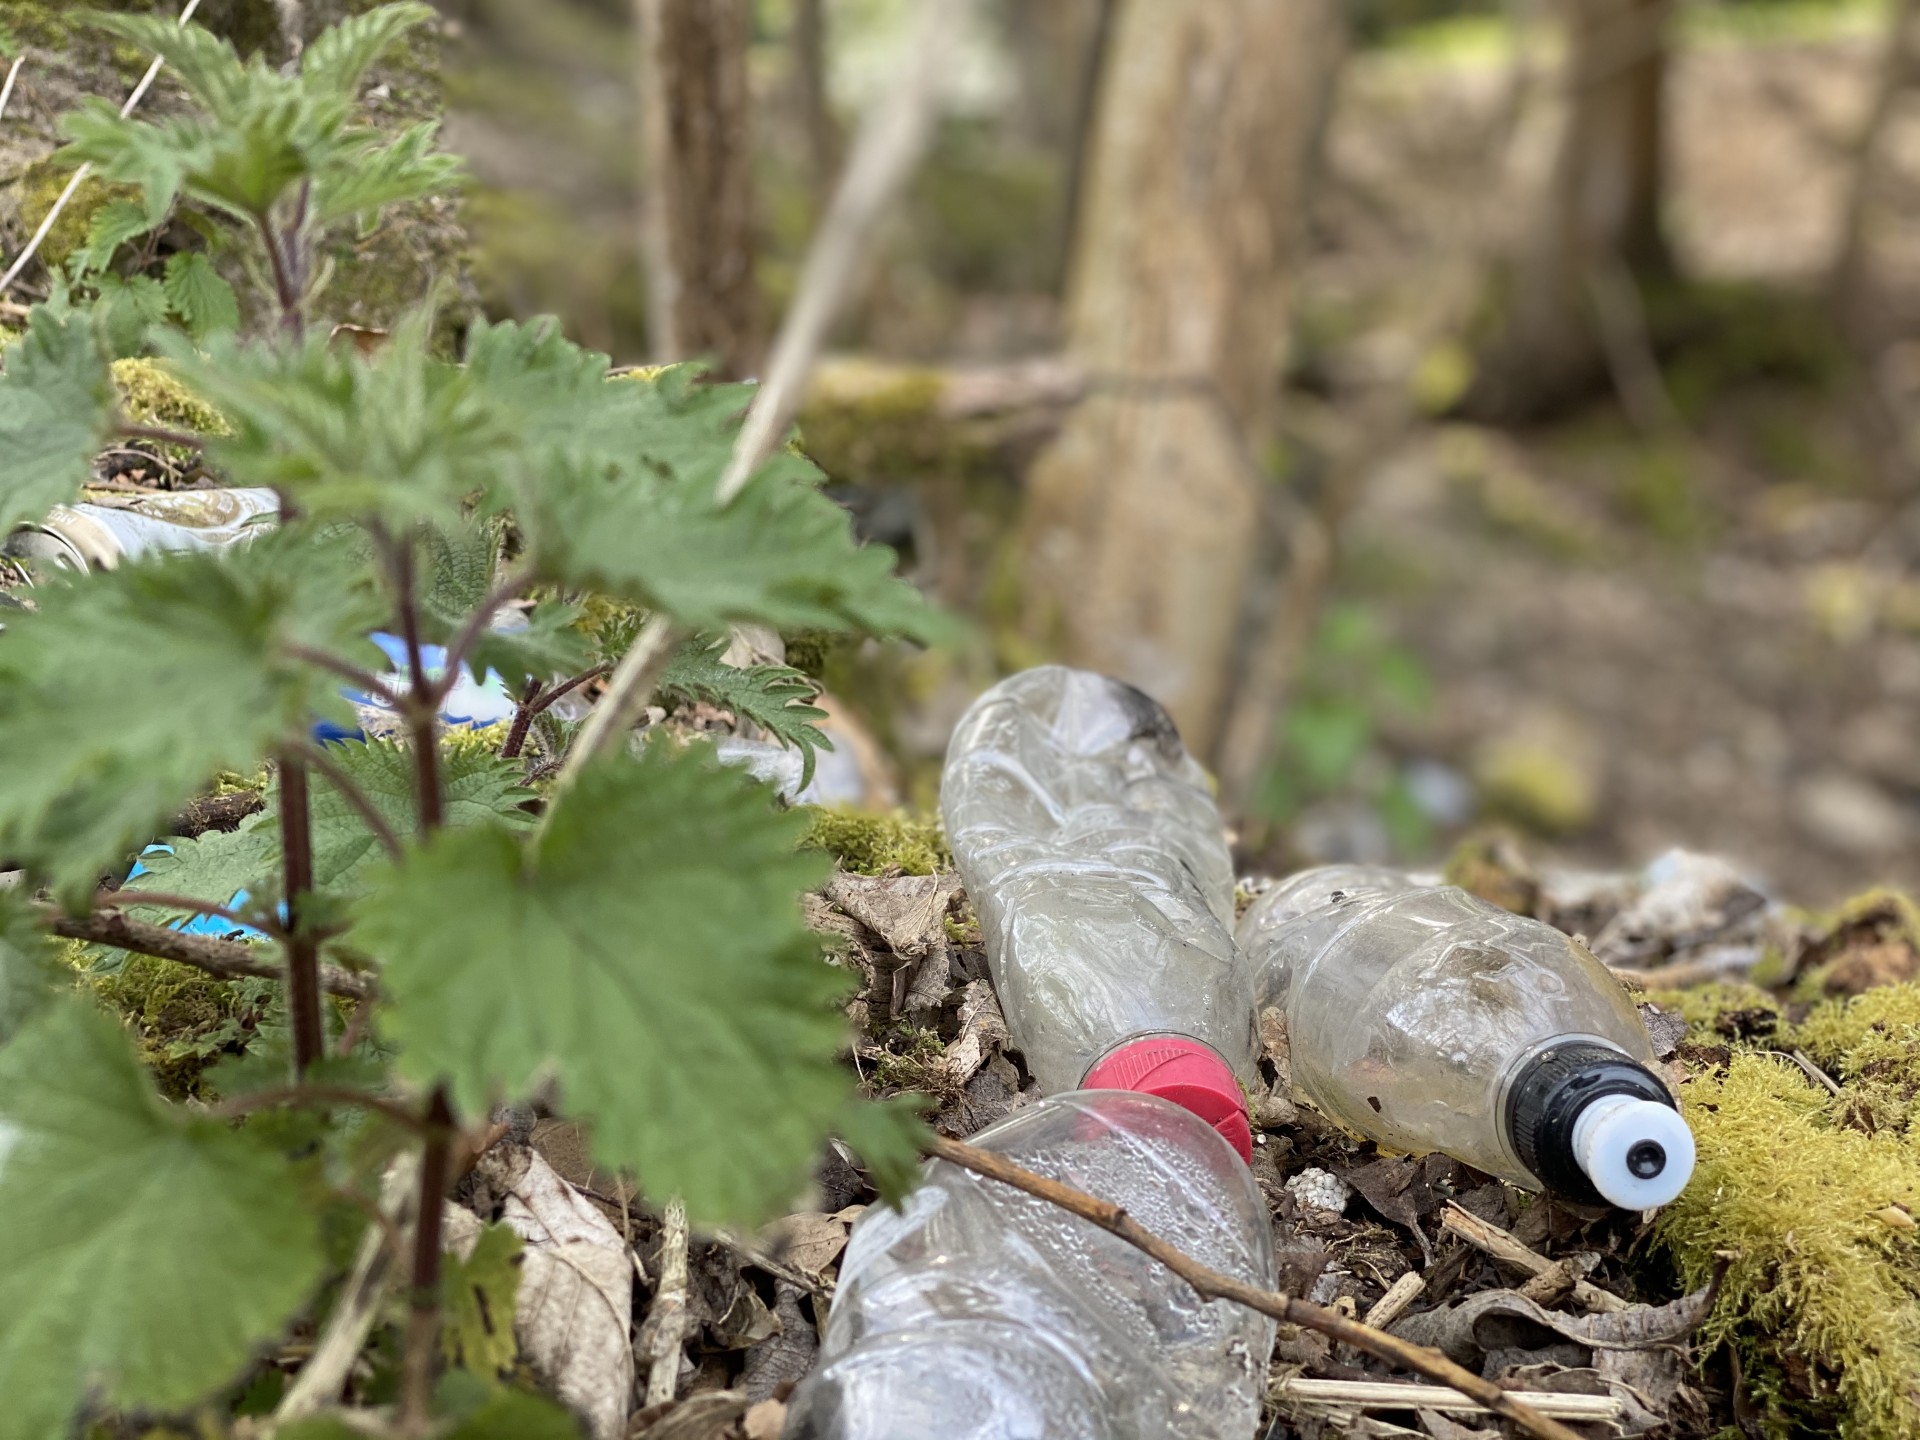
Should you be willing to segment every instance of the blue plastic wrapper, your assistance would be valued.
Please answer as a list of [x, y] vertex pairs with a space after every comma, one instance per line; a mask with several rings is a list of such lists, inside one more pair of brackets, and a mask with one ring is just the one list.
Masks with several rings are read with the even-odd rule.
[[[470, 668], [463, 662], [456, 682], [450, 690], [439, 711], [440, 722], [447, 726], [479, 729], [511, 718], [517, 705], [497, 671], [488, 669], [483, 680], [476, 681]], [[363, 724], [350, 729], [327, 721], [317, 722], [312, 733], [321, 743], [368, 738], [369, 734], [395, 733], [402, 727], [398, 714], [377, 697], [346, 688], [341, 694], [362, 713]], [[385, 632], [376, 632], [370, 637], [386, 655], [393, 668], [387, 677], [397, 691], [409, 686], [405, 639]], [[446, 651], [442, 646], [422, 645], [422, 662], [430, 678], [436, 678], [445, 673]]]

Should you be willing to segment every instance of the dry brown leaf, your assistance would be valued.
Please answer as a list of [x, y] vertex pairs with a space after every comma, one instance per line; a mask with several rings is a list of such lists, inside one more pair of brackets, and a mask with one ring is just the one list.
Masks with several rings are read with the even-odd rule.
[[783, 1402], [767, 1398], [751, 1406], [744, 1415], [742, 1425], [746, 1440], [778, 1440], [785, 1426], [787, 1408]]
[[945, 1066], [954, 1084], [964, 1085], [977, 1073], [988, 1058], [1006, 1044], [1009, 1038], [1006, 1023], [991, 985], [983, 980], [975, 980], [965, 985], [958, 1010], [959, 1033], [945, 1048]]
[[835, 1214], [804, 1212], [787, 1216], [773, 1223], [767, 1230], [767, 1247], [772, 1255], [808, 1277], [821, 1281], [845, 1247], [852, 1220], [864, 1212], [865, 1206], [851, 1206]]
[[944, 920], [948, 908], [959, 887], [958, 875], [950, 873], [926, 876], [877, 877], [837, 871], [826, 886], [827, 897], [879, 937], [895, 955], [907, 960], [945, 952], [947, 941]]
[[615, 1440], [625, 1432], [632, 1396], [634, 1365], [630, 1338], [633, 1260], [619, 1233], [594, 1204], [581, 1195], [536, 1152], [525, 1146], [501, 1145], [485, 1154], [477, 1167], [493, 1192], [506, 1197], [501, 1220], [521, 1236], [525, 1245], [514, 1329], [522, 1353], [549, 1383], [557, 1397], [585, 1421], [594, 1440]]
[[746, 1396], [739, 1390], [720, 1390], [695, 1393], [681, 1400], [654, 1407], [637, 1417], [629, 1440], [729, 1440], [748, 1408]]

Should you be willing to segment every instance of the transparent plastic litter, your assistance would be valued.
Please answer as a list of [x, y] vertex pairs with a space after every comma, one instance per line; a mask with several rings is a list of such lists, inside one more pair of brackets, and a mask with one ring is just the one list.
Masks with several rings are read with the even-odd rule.
[[1096, 674], [1051, 665], [1021, 672], [985, 693], [962, 718], [950, 743], [940, 795], [947, 837], [980, 920], [995, 987], [1013, 1039], [1042, 1089], [1049, 1093], [1109, 1085], [1175, 1094], [1216, 1124], [1245, 1131], [1244, 1100], [1235, 1077], [1249, 1077], [1256, 1052], [1252, 980], [1232, 941], [1233, 873], [1221, 822], [1202, 770], [1186, 752], [1166, 711], [1139, 690]]
[[[818, 1366], [791, 1397], [784, 1440], [1247, 1440], [1258, 1425], [1273, 1322], [1242, 1306], [1201, 1300], [1184, 1282], [1136, 1249], [1057, 1207], [945, 1163], [936, 1161], [899, 1212], [875, 1205], [858, 1221], [846, 1252]], [[980, 1133], [971, 1142], [1125, 1207], [1141, 1223], [1203, 1263], [1269, 1288], [1276, 1279], [1269, 1218], [1251, 1174], [1224, 1140], [1190, 1112], [1157, 1097], [1104, 1089], [1054, 1096]]]
[[1503, 911], [1459, 889], [1372, 867], [1339, 866], [1304, 872], [1266, 891], [1242, 917], [1235, 932], [1251, 966], [1259, 1005], [1280, 1007], [1287, 1017], [1294, 1085], [1324, 1114], [1389, 1149], [1412, 1153], [1440, 1151], [1523, 1187], [1640, 1209], [1667, 1202], [1685, 1186], [1695, 1158], [1692, 1139], [1661, 1080], [1641, 1018], [1623, 990], [1585, 946], [1546, 924]]

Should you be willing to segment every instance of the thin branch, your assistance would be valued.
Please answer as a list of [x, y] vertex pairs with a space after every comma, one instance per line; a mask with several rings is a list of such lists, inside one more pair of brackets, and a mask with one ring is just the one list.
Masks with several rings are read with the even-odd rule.
[[320, 649], [302, 644], [295, 644], [285, 648], [288, 656], [327, 671], [347, 681], [363, 693], [371, 695], [397, 710], [403, 705], [403, 698], [385, 679], [341, 657]]
[[440, 1280], [441, 1240], [446, 1193], [451, 1183], [451, 1151], [457, 1132], [444, 1086], [434, 1090], [424, 1119], [428, 1136], [421, 1165], [414, 1233], [409, 1319], [404, 1343], [401, 1406], [401, 1432], [414, 1437], [424, 1436], [432, 1427], [432, 1391], [440, 1328]]
[[[666, 668], [678, 639], [677, 629], [665, 615], [657, 613], [649, 618], [630, 648], [613, 671], [607, 691], [593, 709], [560, 770], [553, 789], [556, 799], [597, 756], [621, 742], [644, 709], [660, 673]], [[554, 807], [550, 804], [545, 814], [551, 816]]]
[[532, 708], [542, 694], [542, 682], [536, 679], [530, 679], [516, 708], [515, 714], [499, 753], [502, 759], [514, 759], [520, 756], [533, 720], [538, 712]]
[[192, 432], [144, 424], [120, 423], [113, 426], [115, 435], [123, 438], [195, 449], [203, 448], [207, 437]]
[[395, 1101], [350, 1086], [299, 1083], [249, 1093], [214, 1107], [212, 1114], [222, 1119], [233, 1119], [265, 1109], [286, 1105], [308, 1108], [331, 1108], [345, 1106], [373, 1110], [415, 1136], [427, 1134], [427, 1124], [421, 1117]]
[[0, 117], [3, 117], [13, 92], [18, 75], [27, 57], [22, 53], [13, 63], [9, 69], [3, 87], [0, 87]]
[[995, 1153], [935, 1134], [924, 1141], [927, 1151], [942, 1160], [1030, 1194], [1098, 1226], [1155, 1259], [1186, 1281], [1204, 1299], [1227, 1299], [1286, 1323], [1311, 1329], [1455, 1389], [1542, 1440], [1579, 1440], [1573, 1431], [1517, 1400], [1493, 1383], [1452, 1362], [1437, 1350], [1415, 1345], [1323, 1307], [1276, 1292], [1264, 1290], [1203, 1265], [1139, 1224], [1122, 1208], [1020, 1166]]
[[384, 816], [341, 766], [328, 755], [324, 746], [304, 740], [297, 748], [299, 754], [312, 769], [322, 774], [364, 821], [391, 858], [399, 859], [403, 853], [401, 841]]
[[[260, 978], [284, 981], [287, 972], [280, 966], [251, 958], [253, 948], [243, 943], [194, 935], [135, 919], [119, 911], [100, 912], [81, 917], [69, 916], [50, 906], [41, 906], [41, 914], [51, 932], [62, 937], [102, 944], [188, 965], [220, 979]], [[328, 992], [366, 1001], [378, 992], [372, 980], [331, 966], [321, 966], [320, 986]]]
[[[1530, 1248], [1509, 1232], [1449, 1202], [1442, 1213], [1442, 1229], [1496, 1260], [1522, 1270], [1535, 1277], [1551, 1271], [1553, 1263]], [[1583, 1279], [1576, 1279], [1569, 1292], [1576, 1303], [1591, 1311], [1603, 1313], [1618, 1313], [1628, 1309], [1627, 1303], [1611, 1293]]]
[[[26, 247], [0, 278], [0, 295], [9, 289], [40, 248], [60, 216], [91, 171], [91, 162], [85, 162], [77, 169], [40, 224]], [[120, 115], [124, 119], [138, 106], [164, 66], [164, 59], [156, 56], [140, 81], [121, 108]], [[188, 0], [178, 20], [182, 26], [189, 22], [200, 5], [200, 0]], [[10, 91], [12, 81], [10, 76], [7, 84]]]
[[600, 664], [548, 690], [541, 690], [536, 682], [518, 709], [500, 753], [503, 759], [520, 757], [532, 721], [558, 701], [582, 686], [608, 673], [613, 667], [609, 664]]
[[314, 1350], [274, 1412], [271, 1424], [278, 1427], [309, 1417], [337, 1401], [381, 1313], [399, 1253], [389, 1242], [397, 1222], [413, 1198], [421, 1161], [410, 1152], [394, 1160], [383, 1182], [380, 1205], [381, 1219], [366, 1229], [349, 1278], [334, 1304]]
[[650, 1361], [644, 1403], [650, 1407], [671, 1401], [675, 1396], [681, 1362], [689, 1284], [688, 1255], [689, 1233], [684, 1203], [677, 1196], [667, 1202], [660, 1256], [661, 1276], [641, 1332]]
[[466, 620], [447, 648], [443, 675], [432, 685], [432, 700], [436, 711], [457, 682], [460, 668], [469, 653], [497, 612], [529, 584], [532, 577], [524, 573], [509, 575], [500, 581]]
[[856, 275], [876, 223], [910, 176], [928, 140], [954, 47], [976, 0], [948, 0], [922, 6], [918, 27], [898, 65], [891, 88], [864, 119], [851, 156], [808, 253], [793, 302], [774, 345], [767, 368], [715, 493], [718, 505], [729, 505], [778, 443], [799, 404], [806, 378]]
[[97, 909], [121, 909], [143, 905], [185, 910], [196, 914], [226, 921], [236, 928], [254, 928], [276, 939], [283, 933], [278, 925], [270, 920], [246, 918], [229, 907], [182, 894], [170, 892], [138, 890], [116, 890], [96, 895], [93, 902]]

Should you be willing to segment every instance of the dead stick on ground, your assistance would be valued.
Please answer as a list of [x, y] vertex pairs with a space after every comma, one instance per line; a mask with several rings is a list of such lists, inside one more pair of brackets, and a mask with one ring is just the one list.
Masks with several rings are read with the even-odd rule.
[[[91, 171], [91, 162], [85, 162], [77, 169], [42, 221], [26, 247], [0, 279], [0, 294], [8, 289], [37, 252], [65, 208]], [[120, 110], [123, 119], [136, 108], [163, 68], [164, 60], [157, 56]], [[179, 20], [181, 26], [189, 23], [201, 0], [188, 0]]]
[[[252, 958], [257, 952], [244, 943], [189, 934], [129, 917], [119, 911], [103, 911], [79, 918], [67, 915], [50, 906], [41, 906], [41, 912], [51, 933], [67, 938], [102, 943], [138, 953], [187, 964], [223, 980], [250, 977], [286, 981], [284, 966]], [[321, 986], [326, 992], [364, 1000], [377, 993], [372, 981], [332, 966], [322, 966], [320, 974]]]
[[1186, 1281], [1202, 1298], [1231, 1300], [1280, 1321], [1316, 1331], [1457, 1390], [1542, 1440], [1578, 1440], [1576, 1433], [1512, 1397], [1496, 1385], [1450, 1361], [1438, 1351], [1415, 1345], [1309, 1302], [1251, 1285], [1201, 1264], [1134, 1221], [1122, 1208], [1026, 1169], [991, 1152], [937, 1135], [928, 1138], [925, 1149], [939, 1159], [1028, 1193], [1096, 1225], [1152, 1257]]
[[[1554, 1263], [1531, 1249], [1507, 1231], [1480, 1218], [1449, 1202], [1442, 1214], [1442, 1229], [1497, 1260], [1527, 1271], [1530, 1275], [1539, 1276], [1553, 1269]], [[1584, 1280], [1576, 1280], [1570, 1292], [1574, 1301], [1592, 1312], [1621, 1312], [1629, 1308], [1626, 1301]]]
[[649, 1407], [673, 1400], [677, 1388], [689, 1285], [689, 1232], [684, 1204], [676, 1197], [666, 1205], [660, 1263], [661, 1278], [644, 1323], [650, 1365], [644, 1403]]

